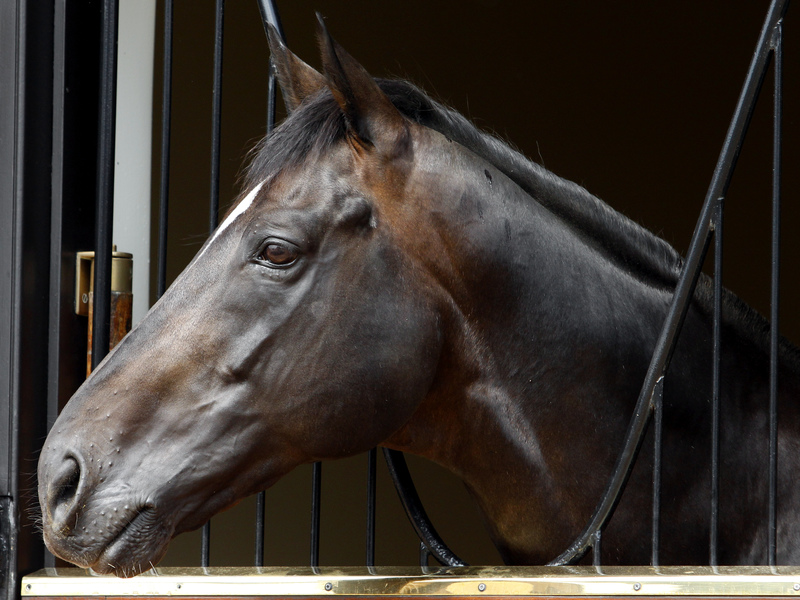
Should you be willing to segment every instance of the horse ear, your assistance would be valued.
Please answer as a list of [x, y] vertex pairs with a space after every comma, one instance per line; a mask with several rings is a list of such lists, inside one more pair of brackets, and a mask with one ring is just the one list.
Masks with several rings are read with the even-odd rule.
[[327, 81], [324, 76], [299, 58], [287, 48], [276, 28], [268, 23], [268, 38], [272, 61], [275, 66], [278, 82], [281, 88], [283, 98], [288, 112], [294, 111], [304, 99], [327, 87]]
[[359, 63], [334, 40], [327, 30], [322, 16], [317, 12], [318, 26], [318, 34], [324, 70], [331, 92], [343, 111], [349, 130], [362, 145], [372, 146], [383, 152], [394, 156], [406, 150], [410, 138], [407, 121], [363, 66]]

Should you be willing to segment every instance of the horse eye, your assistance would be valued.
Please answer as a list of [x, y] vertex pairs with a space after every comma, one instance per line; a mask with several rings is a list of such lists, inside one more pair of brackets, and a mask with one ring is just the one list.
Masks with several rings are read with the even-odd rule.
[[258, 255], [258, 259], [273, 266], [285, 267], [290, 265], [296, 261], [298, 257], [298, 251], [294, 248], [285, 243], [274, 241], [269, 241], [263, 248]]

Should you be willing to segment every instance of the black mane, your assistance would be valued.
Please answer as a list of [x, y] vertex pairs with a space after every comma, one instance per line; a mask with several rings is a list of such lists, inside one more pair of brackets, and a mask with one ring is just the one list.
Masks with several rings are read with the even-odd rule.
[[[533, 198], [568, 224], [580, 237], [603, 253], [606, 257], [660, 287], [673, 288], [677, 280], [682, 262], [680, 255], [667, 243], [613, 209], [578, 185], [557, 176], [531, 161], [498, 139], [479, 130], [460, 114], [432, 100], [417, 87], [405, 81], [379, 79], [377, 83], [406, 118], [437, 131], [488, 161], [516, 183]], [[254, 148], [252, 161], [246, 174], [245, 189], [249, 189], [269, 176], [287, 168], [298, 166], [323, 153], [346, 136], [346, 124], [342, 113], [329, 91], [325, 90], [309, 99]]]

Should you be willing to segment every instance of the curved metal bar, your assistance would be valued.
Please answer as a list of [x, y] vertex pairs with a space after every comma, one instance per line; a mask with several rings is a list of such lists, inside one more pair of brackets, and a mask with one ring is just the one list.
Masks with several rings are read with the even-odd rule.
[[443, 566], [467, 566], [467, 564], [452, 552], [437, 533], [426, 512], [420, 500], [406, 463], [403, 453], [399, 451], [383, 448], [383, 453], [391, 476], [403, 506], [420, 540], [428, 550]]
[[286, 40], [285, 35], [277, 8], [275, 4], [274, 0], [258, 0], [258, 4], [266, 34], [267, 28], [267, 24], [273, 25], [278, 32], [281, 38], [285, 42]]
[[573, 564], [581, 559], [592, 545], [596, 532], [603, 530], [613, 514], [626, 484], [647, 429], [653, 407], [653, 395], [656, 385], [666, 372], [694, 291], [713, 228], [712, 220], [718, 203], [726, 194], [763, 81], [772, 49], [773, 32], [785, 14], [789, 0], [772, 0], [732, 119], [693, 235], [687, 259], [678, 282], [634, 411], [624, 445], [606, 489], [587, 526], [574, 542], [549, 565]]

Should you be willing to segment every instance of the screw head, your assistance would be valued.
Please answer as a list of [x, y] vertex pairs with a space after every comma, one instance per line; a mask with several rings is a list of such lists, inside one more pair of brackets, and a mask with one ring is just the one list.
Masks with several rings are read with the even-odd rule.
[[481, 582], [478, 586], [478, 590], [482, 592], [485, 591], [486, 587], [486, 584], [482, 583]]
[[795, 583], [793, 587], [794, 590], [796, 591], [800, 591], [800, 583]]
[[639, 591], [641, 588], [642, 587], [640, 583], [637, 582], [636, 584], [635, 582], [633, 587], [635, 591]]
[[30, 591], [32, 586], [30, 585], [32, 584], [27, 584], [26, 586], [26, 590], [29, 591]]
[[333, 587], [332, 583], [329, 582], [325, 584], [324, 589], [327, 591], [331, 591]]

